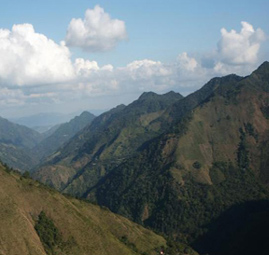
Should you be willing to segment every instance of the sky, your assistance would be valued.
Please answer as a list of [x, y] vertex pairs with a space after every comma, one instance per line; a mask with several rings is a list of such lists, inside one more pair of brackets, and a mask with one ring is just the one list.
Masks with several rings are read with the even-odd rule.
[[268, 16], [269, 0], [206, 1], [196, 0], [130, 0], [126, 1], [112, 0], [103, 1], [79, 0], [18, 0], [0, 1], [1, 6], [0, 13], [0, 116], [10, 118], [25, 116], [42, 112], [55, 112], [68, 113], [86, 110], [106, 110], [123, 103], [127, 104], [136, 99], [145, 91], [153, 91], [160, 94], [173, 90], [185, 96], [200, 88], [213, 77], [235, 73], [242, 76], [248, 75], [263, 62], [269, 59], [269, 20]]

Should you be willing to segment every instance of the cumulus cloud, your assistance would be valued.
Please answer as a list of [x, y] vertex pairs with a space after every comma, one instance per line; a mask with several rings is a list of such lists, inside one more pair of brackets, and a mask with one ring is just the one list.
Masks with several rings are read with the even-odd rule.
[[[0, 104], [5, 105], [40, 104], [52, 104], [62, 102], [77, 102], [98, 96], [135, 94], [137, 95], [143, 91], [153, 91], [161, 93], [170, 90], [178, 91], [184, 94], [188, 94], [201, 86], [212, 77], [234, 73], [241, 75], [247, 74], [254, 69], [253, 65], [257, 64], [260, 46], [265, 38], [264, 32], [260, 29], [255, 29], [248, 23], [242, 21], [242, 28], [240, 32], [233, 30], [229, 32], [225, 29], [221, 29], [221, 36], [217, 49], [206, 56], [209, 64], [205, 65], [201, 57], [184, 52], [180, 54], [170, 63], [147, 59], [135, 60], [123, 67], [115, 67], [108, 65], [100, 66], [96, 61], [80, 58], [71, 61], [70, 51], [64, 43], [58, 44], [41, 34], [35, 32], [33, 26], [29, 24], [16, 25], [10, 30], [0, 30]], [[111, 21], [109, 15], [106, 20]], [[100, 23], [97, 18], [96, 25]]]
[[220, 55], [220, 61], [225, 64], [232, 65], [245, 65], [252, 64], [256, 63], [258, 58], [258, 54], [261, 44], [265, 39], [265, 35], [263, 31], [259, 28], [255, 30], [252, 25], [248, 23], [243, 21], [241, 22], [242, 28], [239, 33], [234, 30], [228, 31], [224, 28], [221, 29], [221, 39], [218, 44], [218, 52]]
[[124, 21], [116, 19], [111, 19], [110, 15], [104, 11], [104, 9], [97, 5], [93, 9], [89, 9], [86, 11], [84, 19], [72, 19], [68, 27], [66, 36], [65, 40], [67, 45], [73, 47], [78, 47], [84, 50], [93, 52], [100, 51], [107, 51], [113, 49], [117, 44], [119, 42], [127, 38], [127, 34]]
[[122, 71], [126, 71], [130, 77], [131, 78], [135, 80], [148, 79], [152, 78], [154, 76], [166, 76], [172, 73], [171, 72], [171, 71], [163, 65], [160, 61], [155, 61], [146, 59], [144, 60], [140, 60], [134, 61], [127, 65], [126, 68], [121, 69]]
[[177, 60], [178, 66], [181, 69], [189, 71], [194, 71], [198, 66], [198, 64], [195, 58], [193, 58], [189, 57], [187, 53], [185, 52], [183, 52], [183, 53], [179, 55]]
[[36, 32], [31, 24], [22, 24], [20, 25], [14, 25], [11, 31], [9, 30], [0, 29], [0, 83], [11, 86], [24, 86], [39, 85], [47, 83], [54, 83], [63, 82], [69, 80], [74, 76], [73, 67], [71, 62], [69, 49], [63, 44], [65, 43], [58, 44], [43, 35]]

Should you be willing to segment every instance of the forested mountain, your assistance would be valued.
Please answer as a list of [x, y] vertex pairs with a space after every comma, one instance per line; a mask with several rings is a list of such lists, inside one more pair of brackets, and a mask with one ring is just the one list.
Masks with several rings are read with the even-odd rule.
[[[183, 116], [177, 118], [171, 128], [164, 134], [149, 142], [139, 154], [127, 160], [115, 168], [94, 187], [83, 195], [89, 199], [95, 199], [99, 204], [107, 206], [113, 211], [128, 217], [140, 223], [194, 245], [198, 252], [217, 255], [232, 254], [266, 254], [269, 248], [259, 244], [263, 243], [263, 236], [268, 236], [269, 230], [267, 221], [261, 222], [269, 216], [268, 170], [269, 140], [269, 63], [266, 62], [249, 76], [240, 79], [236, 82], [226, 82], [231, 76], [218, 79], [218, 84], [209, 96], [191, 111], [178, 115], [174, 105], [166, 111], [168, 116]], [[227, 235], [233, 233], [233, 242], [224, 234], [219, 234], [223, 230]], [[229, 219], [232, 210], [236, 220]], [[254, 240], [250, 229], [257, 232]], [[181, 105], [186, 98], [175, 104]]]
[[[174, 238], [195, 246], [200, 252], [217, 255], [228, 254], [240, 254], [242, 250], [226, 245], [227, 241], [223, 235], [218, 236], [217, 246], [212, 245], [214, 235], [219, 229], [212, 222], [218, 222], [219, 226], [226, 222], [229, 208], [234, 208], [236, 217], [244, 210], [245, 219], [252, 219], [251, 229], [255, 230], [261, 219], [259, 215], [268, 216], [269, 152], [269, 63], [265, 62], [248, 77], [240, 77], [233, 75], [213, 79], [198, 91], [185, 98], [168, 99], [168, 103], [161, 105], [155, 100], [163, 98], [152, 93], [143, 94], [138, 100], [128, 106], [121, 106], [95, 119], [92, 124], [68, 143], [66, 147], [56, 153], [36, 172], [35, 177], [65, 192], [92, 200], [143, 225], [153, 228]], [[244, 218], [239, 225], [233, 224], [225, 231], [234, 233], [234, 243], [251, 239], [248, 228], [244, 228]], [[252, 254], [256, 244], [247, 241], [243, 254]], [[261, 240], [260, 235], [268, 234], [268, 228], [262, 228], [256, 240]], [[266, 248], [258, 247], [259, 254], [266, 252]], [[257, 210], [252, 210], [251, 202], [257, 203]], [[221, 251], [216, 247], [227, 247]]]
[[34, 177], [63, 191], [78, 195], [81, 195], [94, 185], [116, 165], [131, 157], [140, 150], [142, 145], [149, 140], [161, 134], [163, 131], [159, 123], [153, 122], [164, 113], [168, 106], [183, 98], [180, 94], [170, 92], [164, 95], [158, 95], [152, 92], [148, 92], [141, 95], [139, 99], [127, 106], [121, 105], [110, 111], [105, 113], [94, 119], [93, 123], [80, 132], [63, 147], [53, 155], [34, 173]]
[[28, 152], [34, 147], [42, 140], [42, 136], [37, 132], [27, 127], [12, 123], [6, 119], [0, 117], [0, 159], [12, 167], [24, 170], [28, 169], [37, 162], [36, 158]]
[[[102, 209], [98, 206], [64, 196], [40, 183], [11, 171], [0, 164], [0, 199], [1, 203], [0, 210], [1, 223], [0, 234], [0, 254], [16, 255], [14, 254], [26, 255], [30, 254], [35, 255], [84, 255], [88, 254], [105, 255], [154, 255], [159, 254], [161, 250], [172, 250], [166, 244], [166, 240], [162, 237], [118, 215], [113, 214], [108, 210]], [[185, 245], [181, 245], [182, 254], [186, 250], [191, 252], [187, 254], [197, 254]], [[169, 252], [169, 254], [175, 255], [176, 253]]]
[[41, 141], [38, 145], [33, 148], [32, 153], [37, 155], [39, 159], [41, 159], [51, 154], [57, 150], [57, 149], [71, 138], [78, 132], [84, 128], [86, 126], [90, 124], [95, 117], [94, 115], [90, 113], [85, 111], [68, 122], [62, 124], [50, 135]]

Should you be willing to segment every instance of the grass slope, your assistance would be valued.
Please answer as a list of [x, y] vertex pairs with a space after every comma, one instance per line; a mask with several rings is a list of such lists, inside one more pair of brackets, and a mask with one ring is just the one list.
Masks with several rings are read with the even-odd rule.
[[[0, 168], [0, 255], [30, 254], [45, 255], [44, 245], [41, 241], [35, 229], [41, 210], [48, 218], [47, 222], [52, 221], [55, 228], [57, 228], [61, 237], [61, 242], [58, 246], [51, 254], [67, 254], [78, 255], [89, 254], [104, 255], [108, 254], [112, 255], [143, 254], [156, 254], [159, 250], [161, 246], [165, 246], [166, 242], [163, 238], [144, 228], [120, 216], [114, 214], [97, 206], [74, 199], [66, 197], [57, 192], [30, 179], [26, 179], [15, 173], [7, 173], [1, 165]], [[36, 227], [40, 232], [40, 227]]]

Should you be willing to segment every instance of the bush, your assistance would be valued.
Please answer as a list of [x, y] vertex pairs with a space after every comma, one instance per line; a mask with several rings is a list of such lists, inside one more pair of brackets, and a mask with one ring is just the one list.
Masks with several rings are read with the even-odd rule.
[[58, 230], [51, 219], [47, 217], [44, 211], [40, 211], [42, 212], [39, 215], [38, 220], [35, 225], [35, 229], [42, 243], [47, 254], [52, 255], [56, 254], [55, 253], [55, 248], [59, 247], [62, 242], [61, 236]]
[[201, 167], [202, 166], [200, 162], [196, 161], [193, 163], [193, 167], [196, 169], [200, 169]]

